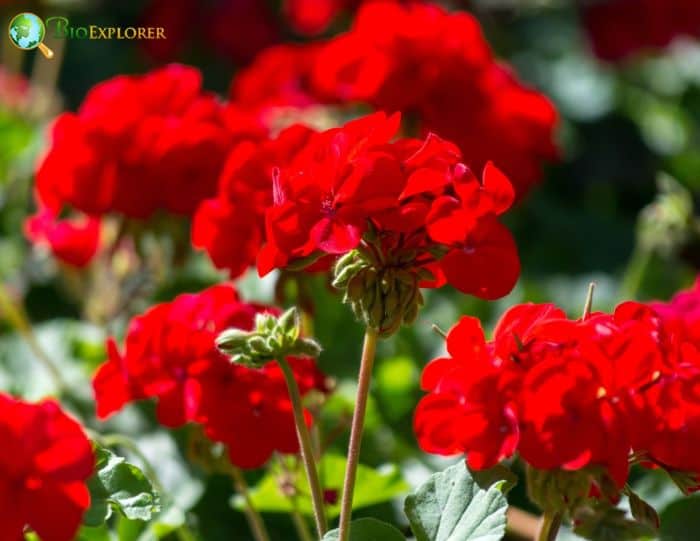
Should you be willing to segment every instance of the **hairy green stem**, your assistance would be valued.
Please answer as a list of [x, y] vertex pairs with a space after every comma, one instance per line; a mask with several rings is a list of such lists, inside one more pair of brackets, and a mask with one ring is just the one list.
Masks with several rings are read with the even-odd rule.
[[232, 478], [237, 492], [243, 497], [245, 504], [245, 514], [254, 537], [255, 541], [270, 541], [270, 537], [265, 526], [261, 516], [254, 506], [250, 496], [247, 483], [240, 469], [232, 465], [229, 469]]
[[277, 361], [283, 373], [290, 396], [300, 449], [301, 456], [305, 469], [310, 488], [317, 531], [320, 539], [324, 536], [327, 530], [327, 523], [324, 506], [323, 493], [316, 466], [311, 438], [304, 414], [301, 395], [292, 369], [286, 359], [280, 357]]
[[542, 517], [537, 537], [537, 541], [555, 541], [562, 521], [562, 514], [559, 512], [546, 511]]
[[369, 395], [372, 371], [378, 339], [378, 331], [368, 327], [365, 334], [358, 384], [356, 403], [352, 421], [347, 463], [341, 502], [341, 510], [339, 526], [339, 541], [348, 541], [350, 533], [350, 523], [352, 511], [352, 502], [363, 433], [366, 410]]

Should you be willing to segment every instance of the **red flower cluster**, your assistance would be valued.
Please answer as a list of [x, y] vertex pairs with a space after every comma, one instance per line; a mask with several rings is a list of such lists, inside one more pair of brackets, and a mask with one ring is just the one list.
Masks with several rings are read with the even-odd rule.
[[665, 361], [656, 381], [634, 404], [639, 420], [633, 433], [635, 448], [645, 452], [644, 457], [652, 463], [671, 470], [689, 473], [698, 480], [697, 485], [689, 487], [695, 491], [700, 484], [700, 457], [693, 451], [700, 440], [700, 279], [690, 290], [681, 292], [668, 303], [655, 302], [648, 304], [652, 314], [645, 313], [645, 317], [655, 333]]
[[[259, 371], [232, 364], [216, 350], [214, 340], [219, 333], [230, 326], [247, 330], [253, 327], [255, 314], [275, 309], [241, 302], [233, 286], [219, 285], [197, 294], [182, 294], [169, 303], [160, 304], [132, 320], [127, 333], [124, 351], [120, 353], [114, 340], [108, 342], [109, 359], [100, 367], [93, 381], [99, 418], [105, 418], [131, 401], [157, 397], [157, 418], [164, 426], [175, 427], [191, 422], [201, 423], [208, 437], [227, 444], [232, 463], [248, 468], [261, 466], [275, 452], [297, 453], [298, 447], [290, 401], [283, 376], [276, 363], [270, 363]], [[310, 358], [289, 359], [303, 395], [313, 389], [326, 391], [325, 378]]]
[[405, 6], [392, 2], [367, 3], [359, 12], [352, 29], [323, 48], [314, 67], [314, 85], [320, 93], [337, 99], [367, 102], [380, 109], [415, 113], [423, 129], [432, 131], [457, 143], [464, 153], [466, 164], [479, 171], [491, 159], [513, 179], [520, 195], [541, 178], [541, 162], [558, 156], [552, 138], [557, 116], [554, 107], [544, 96], [521, 85], [508, 69], [496, 62], [475, 18], [465, 13], [448, 13], [438, 6], [429, 4], [412, 4]]
[[241, 123], [242, 113], [226, 109], [214, 95], [201, 92], [201, 74], [195, 69], [178, 65], [171, 65], [142, 76], [119, 76], [98, 85], [89, 92], [78, 113], [64, 113], [55, 121], [52, 131], [52, 144], [37, 173], [37, 192], [41, 202], [56, 213], [66, 206], [94, 215], [115, 212], [133, 218], [147, 218], [159, 210], [181, 215], [191, 215], [200, 201], [216, 192], [216, 180], [226, 156], [235, 141], [259, 133], [257, 125]]
[[[241, 140], [262, 138], [266, 133], [254, 117], [231, 105], [222, 105], [214, 95], [201, 91], [201, 75], [196, 69], [178, 65], [171, 65], [142, 76], [119, 76], [99, 84], [88, 93], [78, 113], [63, 113], [53, 124], [51, 145], [36, 174], [36, 190], [40, 211], [26, 223], [28, 236], [32, 241], [48, 244], [59, 259], [76, 266], [85, 266], [96, 251], [99, 237], [98, 216], [112, 212], [129, 218], [145, 219], [161, 211], [184, 216], [190, 216], [202, 200], [215, 194], [217, 179], [229, 151]], [[67, 210], [89, 215], [82, 225], [58, 220], [58, 216]]]
[[[544, 96], [523, 86], [506, 67], [495, 60], [475, 18], [463, 12], [449, 13], [435, 5], [414, 3], [404, 6], [397, 2], [378, 1], [363, 4], [350, 31], [328, 41], [305, 48], [280, 47], [262, 54], [243, 76], [241, 82], [234, 81], [233, 99], [253, 93], [248, 89], [255, 88], [258, 102], [283, 104], [285, 98], [291, 98], [290, 105], [298, 106], [308, 102], [353, 103], [364, 102], [384, 111], [401, 111], [416, 117], [422, 130], [434, 132], [457, 143], [464, 155], [466, 164], [478, 171], [491, 159], [514, 180], [519, 196], [540, 178], [542, 161], [556, 158], [557, 151], [552, 139], [557, 117], [554, 107]], [[262, 78], [262, 82], [250, 82]]]
[[486, 164], [481, 183], [460, 160], [460, 152], [456, 146], [431, 134], [424, 140], [404, 138], [392, 142], [400, 121], [399, 114], [388, 117], [381, 112], [349, 122], [342, 127], [313, 135], [291, 163], [274, 171], [273, 185], [274, 203], [266, 212], [266, 243], [258, 258], [258, 268], [263, 275], [271, 270], [328, 254], [343, 254], [359, 246], [365, 234], [370, 234], [383, 254], [412, 268], [427, 267], [437, 278], [431, 286], [438, 286], [447, 281], [464, 292], [490, 299], [506, 295], [516, 283], [520, 267], [515, 244], [509, 232], [497, 218], [511, 206], [514, 195], [510, 182], [494, 165]]
[[700, 472], [698, 459], [682, 461], [693, 453], [681, 448], [700, 436], [700, 418], [692, 415], [698, 408], [698, 381], [688, 375], [692, 370], [684, 364], [697, 362], [685, 355], [674, 356], [669, 348], [674, 336], [661, 331], [663, 326], [656, 311], [644, 305], [630, 302], [620, 305], [613, 314], [594, 313], [582, 320], [569, 320], [561, 310], [550, 304], [525, 304], [510, 309], [499, 321], [492, 341], [486, 343], [479, 321], [465, 316], [447, 335], [448, 358], [436, 359], [426, 367], [422, 379], [423, 388], [431, 394], [422, 399], [416, 411], [415, 429], [423, 449], [440, 454], [466, 453], [469, 464], [475, 468], [487, 468], [518, 451], [523, 460], [539, 470], [577, 470], [591, 466], [603, 467], [620, 488], [627, 479], [631, 451], [671, 468]]
[[86, 482], [94, 470], [94, 458], [91, 445], [79, 424], [64, 413], [55, 401], [46, 401], [36, 404], [31, 404], [0, 394], [0, 513], [0, 538], [4, 541], [16, 541], [24, 538], [25, 526], [29, 526], [42, 541], [70, 541], [74, 539], [84, 514], [91, 502]]
[[676, 38], [680, 36], [700, 37], [700, 4], [695, 0], [602, 0], [584, 3], [583, 16], [595, 54], [602, 59], [613, 61], [622, 60], [644, 49], [658, 49], [666, 47]]

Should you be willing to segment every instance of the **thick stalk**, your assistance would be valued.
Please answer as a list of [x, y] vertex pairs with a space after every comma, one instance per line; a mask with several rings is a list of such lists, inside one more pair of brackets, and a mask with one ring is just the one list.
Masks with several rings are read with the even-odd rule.
[[377, 330], [368, 327], [365, 334], [358, 384], [356, 403], [352, 421], [349, 448], [341, 504], [341, 512], [339, 526], [339, 541], [348, 541], [350, 532], [350, 523], [352, 511], [352, 503], [361, 446], [366, 410], [370, 387], [372, 371], [378, 338]]
[[229, 469], [232, 478], [237, 492], [243, 497], [245, 505], [245, 514], [254, 537], [255, 541], [270, 541], [269, 534], [259, 513], [255, 508], [251, 499], [247, 483], [240, 469], [232, 465]]
[[555, 541], [562, 521], [562, 516], [560, 512], [545, 512], [542, 517], [536, 541]]
[[507, 520], [506, 531], [508, 536], [519, 541], [531, 541], [536, 538], [539, 526], [539, 518], [535, 515], [514, 506], [510, 506], [507, 511]]
[[301, 456], [305, 469], [310, 488], [317, 531], [320, 539], [324, 536], [327, 530], [327, 524], [324, 505], [323, 492], [316, 467], [311, 438], [305, 419], [301, 395], [292, 368], [286, 360], [282, 356], [277, 361], [284, 375], [291, 401], [300, 449]]

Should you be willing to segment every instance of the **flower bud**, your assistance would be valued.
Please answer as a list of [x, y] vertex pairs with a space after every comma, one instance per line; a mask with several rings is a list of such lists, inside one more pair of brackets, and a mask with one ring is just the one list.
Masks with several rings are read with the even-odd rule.
[[412, 268], [410, 264], [416, 256], [410, 252], [403, 252], [391, 261], [385, 261], [373, 254], [362, 252], [361, 248], [342, 256], [336, 264], [333, 285], [344, 291], [343, 302], [350, 305], [356, 317], [369, 327], [377, 330], [380, 336], [386, 337], [396, 333], [402, 324], [410, 324], [415, 321], [419, 308], [423, 302], [418, 285], [420, 280], [432, 278], [432, 272], [419, 268]]
[[638, 240], [642, 249], [658, 253], [666, 257], [680, 254], [684, 249], [700, 240], [700, 224], [694, 213], [693, 199], [690, 191], [673, 178], [667, 175], [661, 175], [658, 180], [658, 193], [654, 201], [641, 211], [638, 224]]
[[251, 333], [237, 328], [232, 328], [224, 331], [215, 339], [216, 347], [222, 352], [226, 354], [233, 354], [244, 345], [251, 335]]
[[308, 356], [315, 357], [319, 355], [321, 351], [320, 345], [311, 338], [301, 338], [301, 319], [296, 308], [291, 308], [278, 317], [268, 313], [264, 314], [257, 314], [254, 331], [248, 332], [237, 329], [229, 329], [221, 333], [216, 341], [217, 346], [221, 352], [229, 356], [231, 361], [251, 367], [258, 368], [270, 361], [279, 358], [289, 356]]

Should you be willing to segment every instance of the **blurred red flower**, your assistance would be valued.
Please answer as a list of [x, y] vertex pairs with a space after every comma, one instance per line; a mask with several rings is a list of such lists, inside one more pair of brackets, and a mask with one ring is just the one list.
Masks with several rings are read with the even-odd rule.
[[65, 219], [58, 218], [53, 212], [47, 209], [40, 209], [36, 214], [27, 219], [25, 223], [25, 231], [27, 238], [35, 244], [46, 245], [57, 259], [69, 265], [77, 267], [84, 267], [90, 262], [97, 252], [99, 247], [101, 223], [99, 218], [82, 215], [72, 216]]
[[23, 538], [25, 526], [29, 526], [43, 541], [70, 541], [75, 538], [83, 516], [91, 501], [86, 482], [94, 470], [94, 458], [91, 444], [78, 423], [64, 413], [56, 402], [49, 400], [36, 404], [27, 403], [0, 393], [0, 437], [2, 441], [0, 448], [0, 521], [2, 528], [0, 539], [11, 541]]
[[583, 18], [595, 54], [602, 59], [613, 61], [623, 60], [637, 53], [666, 47], [678, 36], [700, 37], [700, 4], [695, 0], [597, 0], [583, 3]]
[[404, 6], [399, 3], [378, 1], [363, 4], [350, 31], [331, 40], [321, 47], [313, 67], [311, 88], [324, 99], [367, 103], [384, 111], [401, 111], [416, 119], [423, 133], [431, 131], [458, 144], [468, 165], [479, 172], [490, 159], [513, 179], [518, 196], [524, 194], [530, 186], [540, 180], [542, 162], [556, 158], [558, 153], [553, 137], [557, 119], [556, 110], [545, 96], [522, 85], [506, 66], [497, 63], [476, 19], [465, 12], [449, 13], [437, 5], [413, 3]]
[[[298, 448], [290, 401], [282, 374], [274, 362], [259, 370], [232, 364], [216, 349], [214, 341], [219, 332], [230, 327], [250, 330], [253, 326], [255, 314], [276, 309], [242, 302], [231, 285], [212, 286], [198, 294], [181, 294], [171, 302], [157, 305], [131, 321], [122, 353], [112, 339], [108, 343], [108, 359], [98, 370], [93, 380], [98, 416], [104, 419], [131, 401], [149, 398], [157, 398], [157, 420], [167, 427], [177, 427], [189, 422], [200, 423], [209, 437], [227, 444], [232, 463], [245, 468], [259, 467], [276, 451], [293, 454]], [[313, 389], [326, 390], [325, 378], [310, 359], [289, 358], [303, 394]]]
[[146, 54], [158, 62], [176, 61], [188, 44], [196, 42], [201, 44], [236, 63], [247, 63], [260, 51], [280, 41], [281, 37], [281, 25], [268, 3], [261, 0], [215, 0], [211, 2], [203, 2], [199, 0], [152, 0], [145, 9], [141, 21], [142, 26], [163, 27], [166, 39], [144, 40], [140, 44]]
[[52, 129], [51, 145], [37, 172], [37, 192], [40, 202], [56, 213], [66, 206], [94, 215], [115, 212], [131, 218], [147, 218], [161, 210], [180, 215], [191, 215], [201, 200], [216, 193], [216, 181], [228, 151], [236, 141], [261, 135], [260, 128], [252, 119], [246, 124], [245, 115], [236, 109], [224, 107], [214, 95], [202, 92], [200, 74], [196, 69], [178, 65], [171, 65], [142, 76], [119, 76], [95, 86], [87, 95], [78, 113], [64, 113], [57, 118]]

